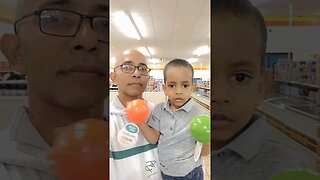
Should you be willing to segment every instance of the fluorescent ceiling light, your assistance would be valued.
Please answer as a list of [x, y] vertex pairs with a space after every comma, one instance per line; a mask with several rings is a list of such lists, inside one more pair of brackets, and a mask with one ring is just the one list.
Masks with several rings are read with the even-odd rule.
[[132, 17], [139, 31], [140, 32], [142, 37], [147, 37], [148, 35], [146, 26], [142, 18], [136, 14], [134, 13], [132, 13]]
[[198, 61], [198, 58], [191, 58], [187, 59], [188, 62], [192, 64], [193, 63], [194, 63]]
[[149, 58], [149, 62], [153, 64], [157, 64], [161, 62], [159, 59], [155, 58], [151, 58], [150, 60]]
[[138, 32], [137, 31], [134, 25], [127, 14], [125, 12], [121, 11], [120, 11], [113, 14], [112, 20], [118, 29], [120, 31], [125, 35], [128, 37], [133, 38], [140, 40], [141, 39]]
[[201, 46], [196, 49], [193, 51], [193, 55], [202, 56], [200, 55], [208, 54], [210, 52], [210, 48], [206, 45], [205, 46]]
[[153, 49], [149, 47], [142, 47], [138, 48], [138, 50], [139, 51], [144, 55], [148, 57], [151, 57], [154, 53]]

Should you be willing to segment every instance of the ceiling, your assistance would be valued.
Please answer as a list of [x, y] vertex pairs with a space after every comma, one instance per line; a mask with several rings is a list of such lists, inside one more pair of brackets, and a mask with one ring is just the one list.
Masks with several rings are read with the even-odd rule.
[[[210, 0], [110, 0], [110, 12], [111, 20], [116, 12], [120, 11], [124, 11], [129, 14], [134, 13], [140, 16], [146, 25], [147, 35], [140, 40], [129, 38], [123, 35], [111, 21], [111, 30], [110, 28], [111, 37], [110, 48], [112, 57], [116, 56], [124, 50], [129, 49], [149, 46], [152, 51], [152, 56], [162, 60], [162, 65], [172, 58], [186, 58], [197, 57], [198, 61], [193, 65], [209, 65], [210, 54], [204, 55], [198, 57], [192, 53], [197, 47], [205, 45], [210, 45]], [[289, 16], [289, 4], [292, 3], [292, 14], [296, 16], [313, 15], [320, 15], [320, 0], [251, 0], [252, 3], [258, 7], [265, 16]], [[6, 14], [14, 15], [14, 8], [17, 0], [0, 0], [0, 17]]]
[[[193, 64], [196, 65], [209, 65], [210, 54], [203, 55], [199, 57], [191, 53], [199, 46], [210, 45], [210, 7], [209, 0], [133, 0], [111, 0], [110, 2], [111, 6], [111, 56], [116, 56], [124, 50], [133, 48], [135, 49], [141, 47], [149, 47], [153, 50], [152, 57], [162, 60], [161, 65], [174, 58], [186, 58], [197, 57], [199, 61]], [[147, 36], [139, 40], [125, 37], [115, 25], [112, 20], [114, 18], [114, 14], [119, 11], [123, 11], [136, 14], [144, 21], [147, 31]]]

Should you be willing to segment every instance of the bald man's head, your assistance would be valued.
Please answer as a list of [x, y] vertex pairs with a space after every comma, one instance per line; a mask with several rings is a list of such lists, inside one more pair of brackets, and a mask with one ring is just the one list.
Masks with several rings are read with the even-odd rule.
[[148, 83], [150, 77], [149, 74], [150, 70], [147, 65], [147, 61], [145, 56], [137, 50], [126, 50], [116, 57], [115, 67], [114, 72], [110, 72], [110, 77], [114, 84], [117, 84], [118, 88], [119, 96], [121, 102], [125, 105], [127, 100], [133, 100], [139, 98], [141, 98], [144, 91]]
[[16, 13], [15, 20], [17, 20], [22, 17], [31, 12], [32, 12], [37, 9], [38, 6], [41, 1], [42, 0], [18, 0], [17, 3], [16, 9]]
[[[17, 0], [16, 13], [15, 19], [17, 20], [24, 16], [33, 12], [36, 10], [47, 8], [62, 9], [70, 10], [74, 11], [88, 15], [90, 15], [91, 14], [87, 12], [83, 12], [81, 11], [87, 8], [90, 7], [91, 3], [104, 8], [98, 8], [102, 11], [104, 11], [108, 13], [109, 1], [107, 0], [95, 0], [85, 1], [83, 2], [79, 0], [27, 0]], [[104, 13], [103, 16], [105, 15]]]
[[[90, 109], [103, 101], [106, 95], [105, 90], [106, 87], [105, 82], [107, 77], [105, 70], [108, 68], [109, 44], [107, 44], [109, 28], [103, 25], [108, 22], [109, 14], [108, 2], [104, 0], [92, 0], [88, 1], [72, 0], [17, 0], [16, 9], [16, 19], [15, 28], [16, 34], [6, 34], [2, 36], [1, 41], [3, 52], [13, 69], [28, 76], [28, 86], [29, 94], [28, 98], [37, 104], [46, 105], [53, 104], [60, 108], [73, 109], [80, 108]], [[74, 12], [80, 14], [95, 17], [100, 17], [95, 22], [93, 27], [88, 19], [80, 21], [70, 15], [66, 15], [66, 11]], [[95, 69], [95, 72], [89, 75], [82, 74], [78, 76], [73, 73], [79, 66], [84, 73], [83, 69]], [[66, 21], [54, 21], [62, 17]], [[88, 94], [95, 94], [91, 97], [86, 96]], [[89, 84], [83, 82], [84, 78]], [[70, 30], [75, 33], [72, 36]], [[68, 24], [70, 19], [72, 25]], [[43, 10], [45, 9], [55, 9], [53, 10]], [[34, 13], [37, 11], [42, 13]], [[92, 18], [91, 21], [96, 20]]]
[[146, 65], [147, 63], [147, 61], [145, 56], [140, 52], [136, 50], [134, 50], [130, 49], [132, 50], [127, 50], [122, 53], [118, 56], [116, 57], [115, 66], [116, 67], [122, 64], [124, 63], [122, 62], [127, 62], [137, 60], [142, 60]]

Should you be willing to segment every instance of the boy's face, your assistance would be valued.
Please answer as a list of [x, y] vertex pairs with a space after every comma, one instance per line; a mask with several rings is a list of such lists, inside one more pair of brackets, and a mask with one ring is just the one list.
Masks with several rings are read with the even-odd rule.
[[261, 68], [261, 38], [259, 29], [248, 22], [245, 18], [241, 18], [230, 15], [221, 16], [217, 15], [213, 17], [213, 56], [212, 65], [213, 77], [212, 81], [213, 87], [212, 91], [213, 111], [213, 139], [217, 149], [225, 145], [233, 139], [237, 133], [243, 132], [241, 130], [248, 122], [252, 116], [257, 105], [261, 102], [263, 95], [263, 74]]
[[171, 105], [170, 107], [174, 110], [179, 108], [181, 107], [187, 102], [191, 95], [194, 89], [194, 85], [192, 83], [192, 72], [189, 68], [177, 66], [178, 67], [169, 67], [166, 72], [166, 81], [164, 85], [163, 83], [163, 89], [166, 95], [170, 101]]

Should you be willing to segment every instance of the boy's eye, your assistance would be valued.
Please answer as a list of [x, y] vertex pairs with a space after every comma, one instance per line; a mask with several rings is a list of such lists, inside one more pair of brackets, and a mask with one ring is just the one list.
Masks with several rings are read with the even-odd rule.
[[188, 85], [183, 85], [184, 88], [188, 88], [190, 86]]
[[242, 74], [237, 74], [236, 76], [235, 74], [235, 79], [240, 82], [244, 81], [246, 79], [246, 75]]
[[169, 85], [167, 86], [171, 89], [175, 87], [175, 85]]
[[242, 83], [248, 81], [246, 80], [253, 78], [249, 75], [244, 73], [237, 73], [233, 75], [232, 79], [239, 83]]

